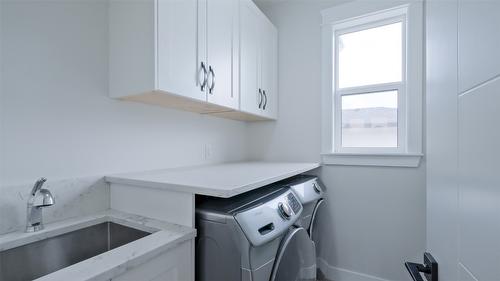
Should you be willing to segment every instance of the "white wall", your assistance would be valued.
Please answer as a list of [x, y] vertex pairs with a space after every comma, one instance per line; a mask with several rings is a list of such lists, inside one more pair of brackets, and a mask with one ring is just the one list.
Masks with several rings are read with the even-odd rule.
[[[0, 119], [4, 124], [1, 130], [2, 138], [0, 149], [0, 181], [1, 185], [31, 184], [37, 177], [44, 176], [51, 180], [150, 169], [243, 159], [246, 155], [246, 123], [227, 120], [139, 104], [113, 100], [107, 97], [107, 62], [108, 56], [107, 27], [107, 1], [68, 1], [2, 1], [2, 75], [3, 80]], [[203, 157], [205, 143], [211, 147], [211, 155], [208, 160]]]
[[[409, 260], [420, 261], [425, 248], [425, 162], [418, 168], [348, 167], [334, 166], [322, 167], [320, 174], [328, 190], [329, 213], [322, 216], [323, 226], [323, 235], [319, 251], [322, 269], [328, 278], [336, 281], [351, 280], [381, 280], [376, 278], [398, 281], [410, 279], [403, 262]], [[252, 157], [267, 160], [320, 161], [320, 138], [321, 94], [320, 73], [321, 63], [320, 10], [338, 4], [338, 1], [288, 1], [273, 3], [266, 1], [257, 2], [277, 26], [279, 31], [279, 120], [275, 123], [250, 124], [250, 140]]]
[[[95, 0], [86, 1], [67, 0], [63, 1], [1, 1], [0, 32], [1, 79], [4, 83], [0, 83], [0, 216], [0, 234], [17, 230], [25, 225], [26, 199], [33, 183], [37, 178], [43, 176], [48, 178], [47, 184], [56, 198], [56, 204], [45, 210], [44, 218], [46, 222], [56, 221], [70, 217], [89, 214], [109, 208], [109, 187], [101, 180], [104, 174], [246, 159], [247, 149], [246, 137], [247, 127], [245, 123], [134, 103], [122, 102], [108, 98], [107, 93], [108, 66], [107, 1]], [[206, 144], [210, 149], [210, 157], [204, 157]]]
[[[2, 113], [3, 96], [2, 98], [3, 92], [3, 75], [1, 75], [2, 72], [3, 74], [3, 59], [2, 55], [3, 55], [2, 49], [3, 45], [3, 36], [1, 36], [1, 33], [3, 25], [3, 4], [2, 6], [0, 1], [0, 158], [1, 160], [3, 158], [2, 151], [1, 146], [2, 148], [3, 138], [3, 122]], [[0, 177], [1, 179], [1, 175], [0, 173]]]

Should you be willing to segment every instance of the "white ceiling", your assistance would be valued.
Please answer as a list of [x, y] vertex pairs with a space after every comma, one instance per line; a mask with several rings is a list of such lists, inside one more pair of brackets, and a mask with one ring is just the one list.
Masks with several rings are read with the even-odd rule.
[[254, 2], [258, 3], [262, 3], [266, 4], [271, 3], [278, 3], [290, 1], [292, 0], [254, 0]]
[[351, 1], [353, 0], [253, 0], [257, 5], [258, 6], [262, 8], [262, 7], [271, 5], [287, 3], [307, 3], [316, 4], [320, 3], [331, 4], [339, 4]]

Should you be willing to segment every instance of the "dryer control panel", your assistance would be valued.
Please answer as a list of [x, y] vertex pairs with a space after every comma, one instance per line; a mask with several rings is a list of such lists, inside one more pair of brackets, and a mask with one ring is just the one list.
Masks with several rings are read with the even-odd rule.
[[291, 181], [287, 183], [299, 199], [300, 203], [305, 204], [316, 201], [324, 196], [324, 192], [319, 183], [316, 177], [312, 176], [302, 176], [297, 178], [296, 178]]
[[285, 192], [258, 205], [249, 209], [247, 209], [234, 215], [235, 218], [242, 230], [252, 245], [259, 246], [268, 242], [285, 233], [289, 227], [295, 223], [300, 216], [303, 208], [295, 194], [288, 188]]

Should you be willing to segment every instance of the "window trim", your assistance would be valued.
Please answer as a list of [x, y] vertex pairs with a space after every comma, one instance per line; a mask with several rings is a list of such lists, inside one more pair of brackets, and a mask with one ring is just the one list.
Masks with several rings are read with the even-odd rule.
[[[322, 11], [323, 22], [322, 27], [322, 90], [323, 94], [322, 123], [322, 164], [345, 165], [364, 165], [418, 167], [422, 155], [422, 105], [423, 23], [423, 10], [422, 1], [375, 1], [371, 2], [361, 1], [357, 1], [337, 6]], [[403, 50], [402, 81], [338, 89], [338, 64], [334, 63], [338, 60], [338, 49], [335, 42], [339, 35], [376, 27], [402, 21], [403, 25]], [[368, 93], [386, 90], [398, 90], [398, 148], [381, 148], [377, 147], [355, 148], [341, 146], [341, 105], [340, 100], [342, 95]]]

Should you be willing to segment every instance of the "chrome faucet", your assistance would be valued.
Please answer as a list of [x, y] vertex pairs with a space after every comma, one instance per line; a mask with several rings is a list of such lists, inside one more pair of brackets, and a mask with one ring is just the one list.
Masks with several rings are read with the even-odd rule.
[[43, 184], [46, 182], [47, 178], [40, 178], [34, 185], [30, 194], [27, 204], [27, 219], [26, 232], [35, 232], [44, 229], [42, 218], [42, 208], [52, 206], [55, 202], [54, 198], [50, 192], [50, 191], [46, 189], [42, 189]]

